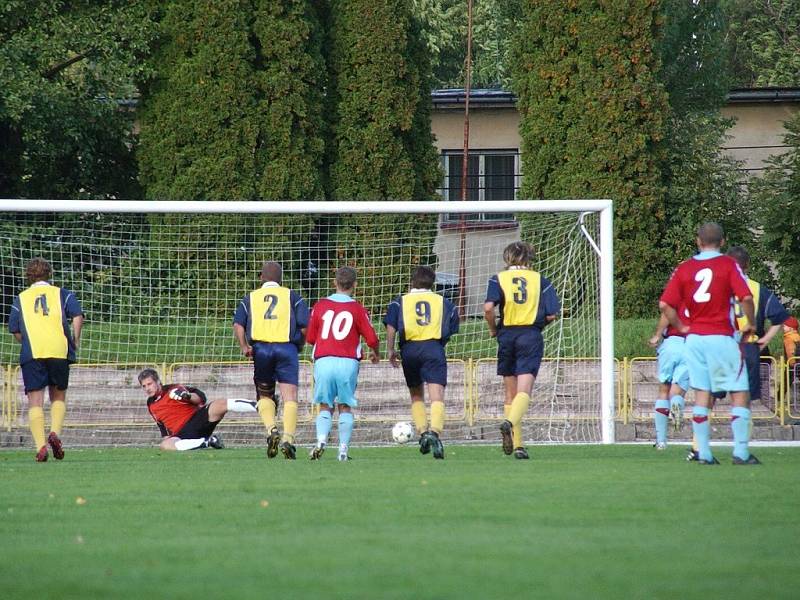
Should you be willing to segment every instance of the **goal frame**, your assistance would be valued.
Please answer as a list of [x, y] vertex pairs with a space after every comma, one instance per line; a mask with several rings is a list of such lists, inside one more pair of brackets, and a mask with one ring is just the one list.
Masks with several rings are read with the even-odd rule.
[[0, 212], [107, 213], [242, 214], [425, 214], [498, 212], [539, 212], [599, 213], [600, 240], [597, 245], [589, 238], [600, 258], [600, 285], [599, 296], [601, 384], [601, 432], [603, 445], [615, 443], [614, 331], [613, 258], [613, 201], [608, 199], [482, 201], [445, 202], [441, 201], [288, 201], [284, 202], [266, 201], [150, 201], [102, 200], [0, 199]]

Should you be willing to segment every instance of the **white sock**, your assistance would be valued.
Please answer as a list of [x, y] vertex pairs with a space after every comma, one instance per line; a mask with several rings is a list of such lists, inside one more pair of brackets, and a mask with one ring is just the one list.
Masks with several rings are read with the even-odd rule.
[[257, 413], [256, 402], [245, 399], [231, 398], [227, 400], [227, 410], [229, 411], [241, 413]]
[[206, 447], [206, 438], [197, 438], [195, 439], [182, 439], [175, 442], [175, 446], [176, 450], [181, 451], [186, 451]]

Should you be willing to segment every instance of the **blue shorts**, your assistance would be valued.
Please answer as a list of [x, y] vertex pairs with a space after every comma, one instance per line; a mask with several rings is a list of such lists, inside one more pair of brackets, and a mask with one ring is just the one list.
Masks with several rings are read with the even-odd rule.
[[658, 376], [661, 383], [674, 383], [680, 386], [684, 390], [689, 390], [689, 378], [688, 369], [684, 360], [685, 340], [682, 336], [671, 336], [664, 339], [657, 349]]
[[503, 376], [514, 376], [526, 374], [531, 374], [537, 377], [543, 355], [544, 342], [541, 330], [534, 327], [509, 327], [499, 329], [497, 337], [498, 346], [497, 357], [497, 374]]
[[336, 403], [354, 407], [358, 406], [355, 394], [360, 364], [357, 359], [329, 356], [314, 360], [314, 394], [312, 402], [316, 404], [325, 404], [331, 407]]
[[257, 342], [253, 344], [254, 380], [256, 384], [277, 382], [288, 384], [299, 385], [299, 369], [298, 348], [293, 344], [288, 342], [284, 343], [271, 343]]
[[70, 362], [68, 359], [50, 358], [46, 359], [35, 359], [21, 365], [21, 369], [24, 387], [26, 393], [43, 389], [47, 387], [52, 386], [60, 390], [66, 390], [68, 387]]
[[720, 335], [703, 335], [691, 334], [686, 338], [685, 347], [685, 359], [689, 372], [690, 384], [693, 389], [715, 392], [725, 391], [730, 392], [747, 391], [749, 387], [748, 380], [748, 371], [739, 345], [732, 336]]
[[401, 347], [402, 366], [405, 379], [408, 387], [419, 387], [423, 382], [447, 386], [447, 365], [444, 347], [438, 340], [430, 340], [418, 342], [407, 342]]

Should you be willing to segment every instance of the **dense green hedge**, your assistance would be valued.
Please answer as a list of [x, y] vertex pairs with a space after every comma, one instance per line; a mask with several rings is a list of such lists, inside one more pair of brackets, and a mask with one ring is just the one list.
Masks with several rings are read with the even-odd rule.
[[542, 0], [524, 1], [524, 21], [515, 39], [512, 73], [522, 119], [521, 124], [523, 171], [522, 197], [537, 198], [611, 198], [615, 200], [616, 307], [618, 316], [638, 315], [656, 297], [664, 283], [664, 259], [656, 243], [666, 214], [659, 165], [667, 99], [656, 77], [658, 63], [654, 48], [658, 27], [657, 3], [647, 0], [614, 0], [600, 4], [591, 0], [573, 0], [554, 11], [552, 3]]

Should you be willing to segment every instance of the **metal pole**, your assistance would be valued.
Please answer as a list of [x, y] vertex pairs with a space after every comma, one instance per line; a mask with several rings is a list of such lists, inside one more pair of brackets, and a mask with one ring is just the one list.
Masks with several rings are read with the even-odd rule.
[[[467, 184], [469, 149], [469, 110], [471, 83], [473, 0], [467, 0], [467, 45], [465, 63], [465, 105], [462, 163], [461, 196], [461, 202], [467, 201], [468, 188]], [[465, 320], [466, 290], [466, 219], [463, 212], [460, 217], [460, 224], [459, 228], [460, 234], [459, 277], [458, 307], [461, 320]]]

